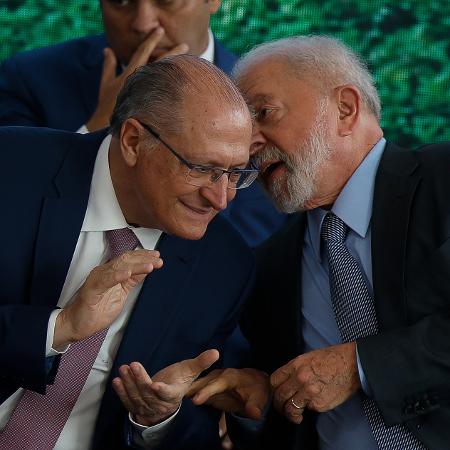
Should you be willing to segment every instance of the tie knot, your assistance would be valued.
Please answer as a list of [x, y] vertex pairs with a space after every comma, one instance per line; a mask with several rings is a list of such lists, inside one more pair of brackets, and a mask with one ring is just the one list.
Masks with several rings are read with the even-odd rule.
[[332, 213], [327, 213], [325, 217], [322, 225], [321, 236], [324, 241], [333, 241], [343, 243], [345, 240], [348, 230], [347, 225], [338, 217]]
[[119, 256], [128, 251], [133, 250], [139, 245], [139, 241], [134, 232], [128, 228], [123, 228], [121, 229], [109, 230], [105, 232], [106, 237], [109, 247], [109, 255], [108, 260], [114, 259]]

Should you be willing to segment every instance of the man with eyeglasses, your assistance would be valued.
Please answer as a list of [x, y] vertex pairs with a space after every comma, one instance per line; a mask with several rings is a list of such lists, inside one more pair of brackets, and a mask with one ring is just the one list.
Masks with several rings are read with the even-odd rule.
[[[45, 127], [71, 131], [92, 132], [108, 126], [116, 98], [126, 78], [138, 67], [154, 61], [165, 56], [186, 53], [199, 56], [211, 62], [229, 75], [237, 58], [217, 40], [209, 28], [210, 17], [218, 11], [222, 0], [99, 0], [105, 33], [72, 40], [45, 48], [21, 53], [3, 62], [0, 68], [0, 125], [21, 125]], [[238, 230], [250, 246], [255, 246], [267, 238], [285, 221], [287, 216], [277, 211], [259, 185], [255, 183], [250, 189], [239, 193], [234, 203], [222, 213]]]
[[4, 221], [2, 230], [0, 320], [1, 345], [0, 350], [0, 448], [67, 449], [110, 449], [133, 448], [201, 450], [219, 448], [218, 413], [207, 407], [196, 407], [183, 397], [196, 377], [219, 359], [224, 343], [235, 327], [242, 302], [252, 281], [253, 257], [244, 240], [224, 218], [216, 215], [233, 199], [237, 190], [249, 187], [259, 172], [248, 163], [252, 126], [249, 108], [233, 83], [212, 64], [189, 55], [169, 57], [139, 69], [125, 82], [112, 117], [110, 134], [104, 131], [85, 135], [37, 128], [4, 127], [0, 132], [0, 144], [4, 152], [3, 164], [9, 168], [1, 179]]

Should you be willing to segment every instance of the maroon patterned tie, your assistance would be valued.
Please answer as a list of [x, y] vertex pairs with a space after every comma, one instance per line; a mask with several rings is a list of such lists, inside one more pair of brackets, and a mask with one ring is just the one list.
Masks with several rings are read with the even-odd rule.
[[[6, 427], [0, 434], [0, 449], [20, 449], [49, 450], [53, 449], [64, 427], [85, 383], [105, 337], [107, 333], [107, 328], [84, 340], [73, 343], [68, 350], [61, 358], [54, 384], [47, 386], [46, 394], [42, 395], [32, 391], [26, 390], [14, 411]], [[104, 232], [109, 245], [109, 261], [127, 251], [135, 249], [139, 242], [133, 231], [127, 228]]]

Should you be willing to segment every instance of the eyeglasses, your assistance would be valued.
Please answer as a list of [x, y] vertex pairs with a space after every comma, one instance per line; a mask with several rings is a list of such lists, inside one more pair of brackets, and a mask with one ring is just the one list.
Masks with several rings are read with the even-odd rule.
[[215, 183], [221, 178], [223, 174], [227, 174], [228, 180], [227, 189], [241, 189], [249, 187], [257, 177], [259, 173], [258, 169], [254, 167], [243, 169], [226, 169], [210, 166], [191, 163], [179, 154], [168, 144], [162, 139], [158, 133], [153, 130], [150, 126], [140, 121], [138, 121], [146, 131], [148, 131], [154, 138], [158, 140], [184, 165], [188, 168], [188, 172], [186, 176], [187, 183], [199, 187], [209, 186]]

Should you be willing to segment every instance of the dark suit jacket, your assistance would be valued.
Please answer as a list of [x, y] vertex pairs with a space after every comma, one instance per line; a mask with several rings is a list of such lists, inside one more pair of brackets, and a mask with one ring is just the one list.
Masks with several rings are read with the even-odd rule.
[[[372, 253], [374, 296], [379, 326], [379, 335], [358, 340], [358, 349], [362, 365], [382, 414], [388, 424], [404, 423], [432, 450], [449, 449], [450, 436], [450, 143], [424, 147], [418, 152], [402, 150], [389, 143], [381, 160], [376, 179], [372, 220]], [[300, 283], [302, 242], [305, 228], [305, 215], [299, 214], [296, 218], [257, 250], [257, 273], [255, 289], [245, 311], [242, 328], [251, 342], [256, 365], [270, 373], [303, 352], [300, 311], [301, 305]], [[263, 442], [257, 449], [317, 449], [317, 438], [314, 426], [314, 414], [306, 414], [304, 424], [294, 427], [276, 413], [271, 412], [265, 431]]]
[[[0, 127], [0, 145], [4, 170], [0, 183], [3, 200], [1, 228], [0, 277], [0, 404], [20, 386], [42, 393], [53, 378], [54, 372], [47, 374], [45, 367], [45, 345], [48, 319], [59, 298], [84, 218], [96, 154], [105, 132], [82, 135], [40, 128]], [[189, 241], [163, 234], [158, 247], [165, 266], [146, 278], [121, 343], [110, 377], [117, 376], [117, 367], [135, 360], [142, 362], [150, 375], [177, 361], [193, 357], [208, 348], [222, 349], [224, 341], [235, 327], [242, 301], [252, 280], [254, 266], [251, 251], [230, 224], [219, 216], [211, 223], [205, 236], [197, 241]], [[218, 439], [218, 414], [207, 408], [197, 408], [186, 400], [162, 449], [214, 449]], [[122, 448], [125, 411], [108, 381], [95, 429], [94, 448], [111, 449]]]
[[[97, 104], [103, 61], [103, 50], [108, 44], [103, 34], [69, 41], [46, 48], [21, 53], [3, 62], [0, 68], [0, 125], [23, 125], [43, 127], [74, 131], [87, 122], [93, 113]], [[285, 220], [286, 216], [277, 212], [258, 184], [254, 182], [252, 186], [239, 192], [234, 202], [222, 213], [236, 227], [251, 246], [257, 245], [273, 233]], [[215, 58], [214, 63], [226, 73], [230, 73], [236, 61], [236, 57], [215, 40]]]

